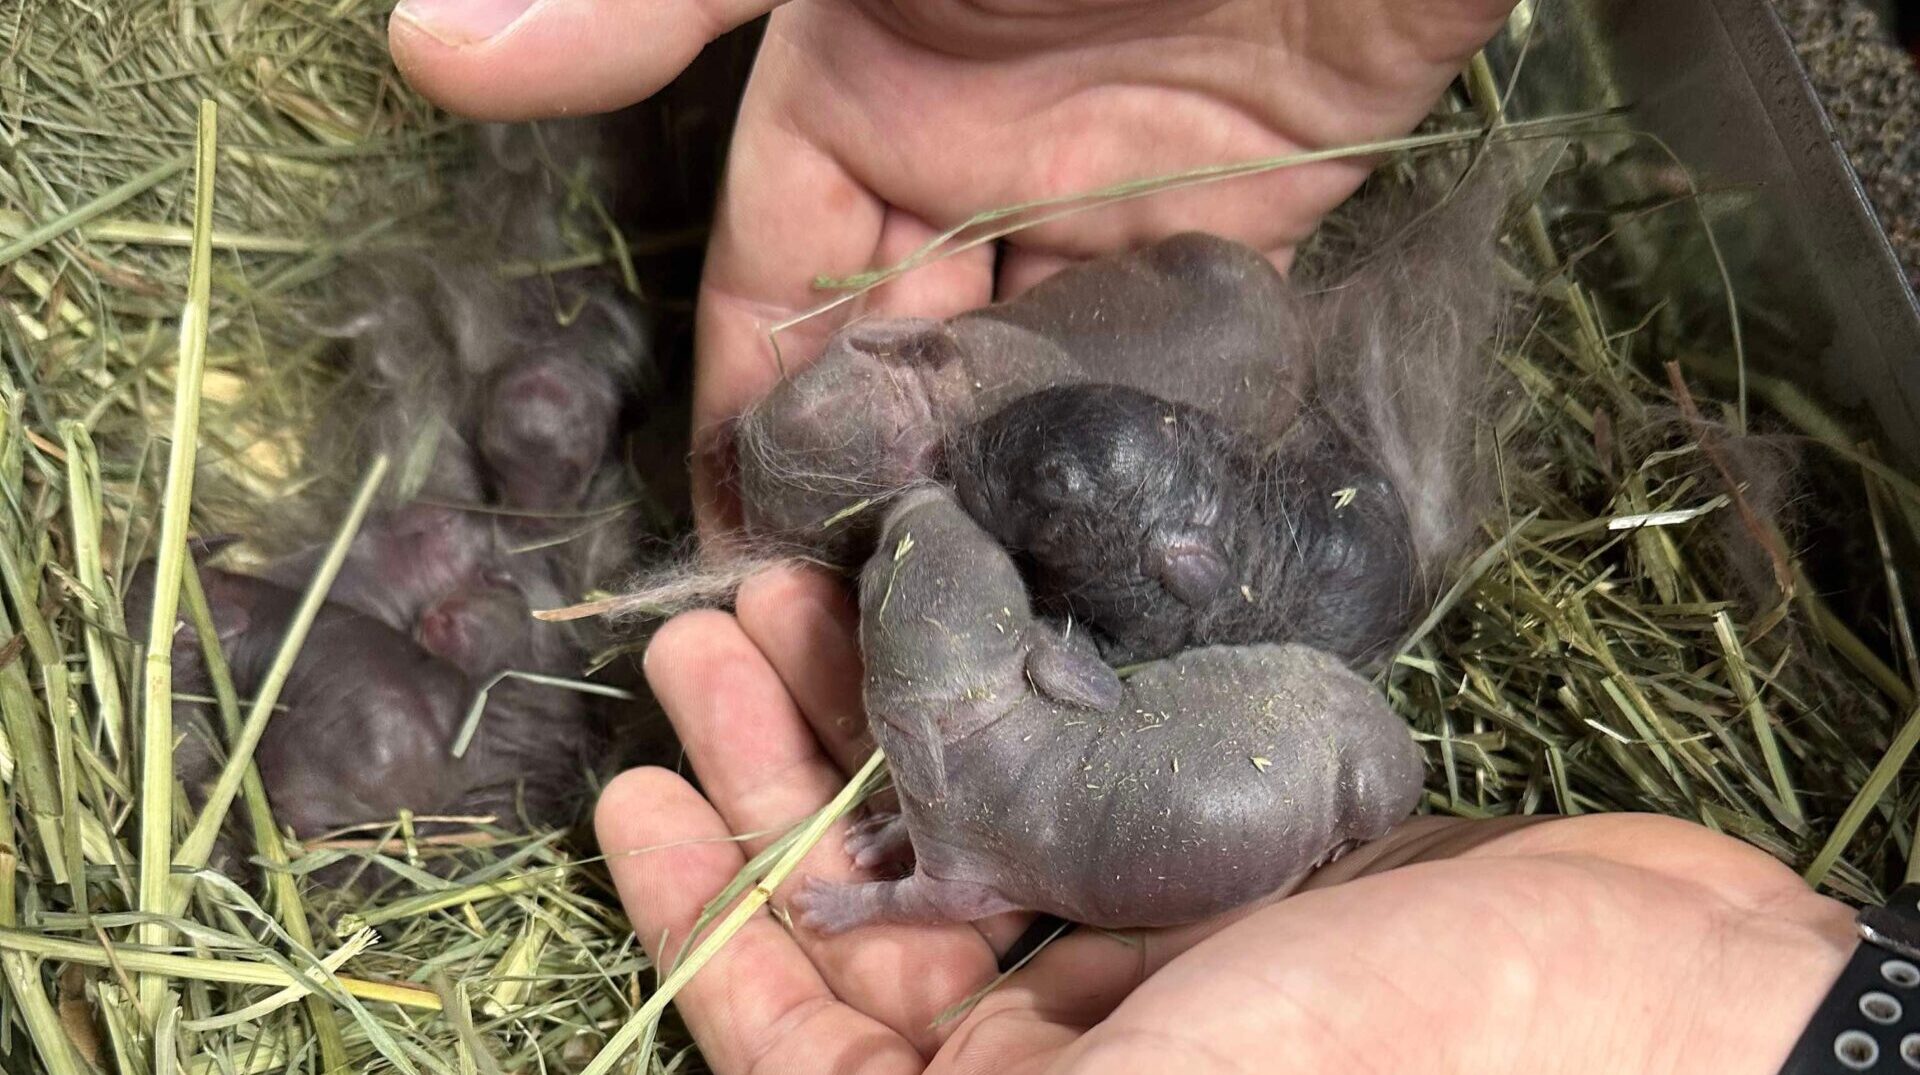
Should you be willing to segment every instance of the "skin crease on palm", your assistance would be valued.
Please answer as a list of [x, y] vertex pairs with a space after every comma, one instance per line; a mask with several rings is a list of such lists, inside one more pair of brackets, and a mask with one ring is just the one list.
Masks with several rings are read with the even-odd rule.
[[[1123, 938], [1086, 931], [1054, 943], [960, 1019], [933, 1029], [935, 1016], [989, 982], [1020, 921], [934, 928], [878, 927], [826, 939], [756, 916], [676, 1001], [715, 1072], [1258, 1071], [1775, 1072], [1852, 945], [1848, 911], [1757, 850], [1683, 822], [1618, 814], [1524, 824], [1419, 818], [1318, 873], [1295, 896], [1199, 926]], [[1178, 169], [1405, 134], [1505, 15], [1510, 0], [1086, 0], [899, 3], [798, 0], [774, 12], [736, 130], [700, 304], [696, 414], [706, 440], [778, 377], [767, 328], [819, 302], [812, 278], [890, 263], [975, 211]], [[819, 807], [870, 748], [857, 700], [860, 671], [845, 594], [822, 576], [779, 571], [748, 583], [733, 614], [693, 612], [665, 626], [647, 652], [646, 669], [708, 797], [664, 769], [632, 770], [608, 787], [596, 820], [637, 936], [657, 958], [672, 959], [702, 907], [770, 837]], [[511, 119], [602, 110], [639, 100], [672, 78], [710, 38], [769, 9], [765, 0], [405, 0], [390, 28], [395, 59], [416, 87], [462, 114]], [[1084, 214], [918, 271], [869, 295], [856, 312], [942, 316], [1016, 293], [1067, 262], [1194, 227], [1259, 245], [1284, 267], [1294, 245], [1362, 180], [1365, 162], [1313, 165]], [[711, 479], [722, 462], [709, 450], [696, 458], [708, 534], [733, 516]], [[855, 876], [833, 832], [794, 876]], [[783, 338], [785, 356], [811, 356], [839, 321], [816, 320]]]

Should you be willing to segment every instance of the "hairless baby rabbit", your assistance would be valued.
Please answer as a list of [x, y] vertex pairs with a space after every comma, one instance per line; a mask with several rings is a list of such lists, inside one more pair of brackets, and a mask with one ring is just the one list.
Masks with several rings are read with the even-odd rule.
[[1077, 385], [1046, 389], [1018, 400], [979, 425], [948, 454], [952, 480], [965, 507], [1003, 544], [1021, 554], [1039, 608], [1093, 628], [1104, 658], [1119, 665], [1165, 657], [1200, 644], [1297, 641], [1358, 663], [1400, 635], [1421, 591], [1405, 509], [1388, 476], [1324, 419], [1306, 412], [1270, 453], [1201, 410], [1114, 385]]
[[[508, 683], [495, 688], [477, 735], [464, 758], [453, 757], [452, 745], [479, 687], [495, 672], [528, 659], [530, 619], [524, 599], [506, 587], [492, 587], [480, 598], [463, 598], [428, 615], [419, 641], [370, 616], [332, 602], [322, 606], [282, 688], [279, 711], [270, 720], [254, 755], [279, 821], [302, 836], [391, 819], [402, 809], [418, 814], [494, 814], [502, 825], [566, 823], [584, 790], [581, 776], [594, 734], [577, 694]], [[237, 691], [248, 697], [260, 687], [299, 604], [299, 593], [265, 580], [202, 566], [200, 573], [215, 628]], [[203, 712], [189, 710], [189, 732], [176, 751], [176, 772], [190, 788], [218, 770]], [[177, 692], [206, 693], [210, 687], [197, 638], [183, 609], [172, 652]], [[153, 565], [137, 568], [127, 588], [128, 623], [145, 622], [153, 601]]]
[[[586, 361], [555, 347], [536, 348], [471, 386], [444, 389], [449, 396], [472, 397], [474, 451], [458, 438], [441, 445], [433, 471], [439, 495], [467, 499], [465, 503], [418, 500], [387, 508], [371, 517], [355, 537], [327, 598], [407, 633], [456, 627], [446, 612], [452, 608], [490, 609], [489, 621], [503, 621], [506, 607], [518, 607], [519, 621], [474, 642], [499, 647], [530, 634], [531, 647], [514, 653], [519, 670], [569, 675], [581, 661], [580, 626], [531, 621], [529, 608], [560, 606], [627, 552], [617, 547], [619, 535], [568, 517], [595, 500], [600, 485], [619, 484], [618, 467], [608, 465], [618, 430], [619, 381], [609, 364]], [[302, 588], [328, 552], [322, 542], [265, 562], [258, 574], [287, 588]], [[489, 493], [494, 503], [476, 502]]]
[[[444, 505], [416, 502], [399, 506], [370, 519], [355, 537], [327, 599], [376, 618], [398, 630], [411, 631], [424, 610], [447, 594], [470, 585], [502, 561], [502, 543], [490, 516]], [[327, 545], [319, 544], [272, 560], [260, 568], [261, 577], [293, 590], [304, 587], [326, 555]]]
[[478, 423], [478, 445], [498, 501], [520, 511], [567, 512], [580, 507], [596, 474], [612, 453], [621, 401], [618, 381], [606, 370], [558, 349], [528, 356], [503, 371], [491, 386]]
[[734, 432], [738, 484], [749, 530], [760, 537], [795, 544], [851, 570], [864, 554], [878, 513], [855, 510], [935, 471], [940, 448], [955, 432], [1040, 387], [1109, 381], [1206, 408], [1234, 429], [1284, 428], [1305, 392], [1307, 324], [1294, 294], [1264, 256], [1244, 245], [1194, 232], [1063, 271], [1011, 301], [943, 320], [872, 318], [856, 321], [833, 335], [819, 361], [782, 382], [740, 420]]
[[1206, 647], [1146, 665], [1122, 680], [1083, 640], [1033, 616], [1013, 561], [945, 489], [924, 486], [895, 500], [859, 584], [866, 709], [877, 741], [886, 753], [902, 807], [898, 820], [860, 833], [855, 850], [863, 863], [911, 855], [915, 871], [903, 879], [849, 885], [810, 880], [793, 899], [802, 925], [832, 933], [869, 923], [965, 921], [1011, 910], [1036, 911], [1103, 928], [1167, 926], [1221, 913], [1279, 891], [1347, 845], [1377, 837], [1412, 811], [1421, 789], [1423, 765], [1410, 731], [1366, 681], [1329, 655], [1298, 644]]
[[1251, 436], [1208, 411], [1119, 386], [1082, 384], [1051, 387], [1016, 400], [957, 435], [944, 454], [947, 475], [976, 519], [1021, 557], [1041, 608], [1089, 626], [1107, 658], [1120, 664], [1148, 660], [1206, 644], [1298, 640], [1360, 664], [1376, 657], [1411, 626], [1465, 546], [1485, 505], [1485, 454], [1476, 450], [1475, 431], [1486, 415], [1492, 360], [1485, 352], [1503, 306], [1496, 226], [1505, 202], [1504, 173], [1471, 178], [1453, 197], [1391, 236], [1342, 282], [1310, 297], [1305, 306], [1315, 324], [1312, 391], [1289, 425]]

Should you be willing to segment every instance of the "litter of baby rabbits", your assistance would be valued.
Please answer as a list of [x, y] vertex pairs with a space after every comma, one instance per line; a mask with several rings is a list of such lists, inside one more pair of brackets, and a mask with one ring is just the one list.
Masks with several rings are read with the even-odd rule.
[[[164, 861], [142, 860], [144, 810], [166, 803], [176, 850], [197, 821], [186, 799], [143, 787], [142, 623], [119, 622], [120, 585], [158, 546], [168, 447], [198, 437], [190, 530], [297, 542], [331, 539], [371, 461], [359, 456], [313, 470], [311, 433], [331, 403], [352, 397], [323, 357], [339, 333], [314, 298], [373, 247], [423, 249], [473, 133], [429, 111], [385, 73], [381, 15], [349, 3], [323, 29], [287, 0], [264, 3], [259, 18], [179, 33], [179, 4], [146, 0], [102, 10], [108, 32], [78, 34], [79, 6], [44, 5], [0, 52], [18, 58], [0, 91], [0, 153], [31, 166], [0, 168], [0, 483], [11, 492], [0, 514], [0, 773], [11, 807], [0, 818], [0, 960], [10, 999], [0, 1049], [52, 1073], [134, 1069], [169, 1048], [194, 1075], [288, 1070], [575, 1071], [647, 1043], [639, 1071], [698, 1070], [665, 1002], [693, 965], [654, 967], [640, 951], [588, 847], [564, 828], [515, 833], [492, 817], [414, 817], [260, 847], [261, 890], [208, 870], [169, 879]], [[1634, 140], [1631, 114], [1531, 125], [1570, 144], [1506, 240], [1525, 315], [1488, 351], [1515, 387], [1483, 435], [1497, 452], [1495, 504], [1479, 546], [1423, 620], [1393, 645], [1375, 681], [1414, 728], [1429, 761], [1426, 808], [1462, 816], [1645, 809], [1702, 820], [1775, 853], [1839, 896], [1871, 900], [1897, 884], [1912, 845], [1920, 785], [1902, 777], [1919, 734], [1904, 558], [1920, 529], [1920, 488], [1861, 444], [1866, 434], [1799, 384], [1740, 365], [1725, 331], [1689, 331], [1696, 295], [1637, 294], [1611, 244], [1621, 219], [1658, 216], [1677, 246], [1698, 249], [1702, 215], [1685, 189], [1661, 205], [1612, 203], [1596, 180]], [[654, 249], [692, 258], [684, 233], [600, 230], [565, 235], [566, 256], [494, 267], [505, 280], [565, 279], [566, 265], [602, 265], [618, 290]], [[1308, 286], [1359, 260], [1372, 240], [1341, 215], [1300, 256]], [[112, 131], [45, 87], [82, 84], [103, 62], [94, 41], [120, 58]], [[1461, 98], [1424, 133], [1385, 151], [1473, 147], [1485, 113]], [[199, 98], [220, 99], [211, 200], [193, 201]], [[205, 359], [197, 426], [173, 398], [182, 320]], [[638, 510], [672, 518], [677, 449], [658, 470], [636, 466]], [[729, 895], [785, 870], [823, 826], [817, 820], [765, 854]], [[251, 780], [236, 791], [230, 816], [256, 835], [279, 828]], [[189, 889], [179, 913], [144, 916], [142, 874], [152, 891]], [[1393, 157], [1364, 196], [1392, 197], [1412, 165]], [[386, 480], [411, 498], [425, 479], [402, 450]], [[986, 221], [941, 251], [1061, 207]], [[196, 245], [207, 303], [183, 320]], [[684, 351], [684, 340], [655, 327], [655, 352]], [[157, 1023], [141, 1013], [142, 986], [160, 996]], [[1700, 293], [1725, 301], [1709, 259]], [[835, 805], [846, 810], [876, 782], [862, 782]]]

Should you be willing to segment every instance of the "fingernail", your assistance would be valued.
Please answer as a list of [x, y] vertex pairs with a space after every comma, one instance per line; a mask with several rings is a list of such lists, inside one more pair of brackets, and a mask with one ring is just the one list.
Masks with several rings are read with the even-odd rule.
[[454, 47], [468, 46], [486, 41], [501, 33], [534, 6], [537, 0], [403, 0], [394, 11], [394, 17], [403, 19], [442, 43]]

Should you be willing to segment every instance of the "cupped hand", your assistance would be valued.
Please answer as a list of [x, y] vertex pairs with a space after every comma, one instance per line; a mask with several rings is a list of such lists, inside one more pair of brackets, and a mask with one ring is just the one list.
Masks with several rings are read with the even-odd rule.
[[[812, 285], [817, 275], [841, 276], [894, 262], [976, 212], [1187, 169], [1392, 137], [1408, 132], [1505, 17], [1514, 0], [795, 0], [773, 13], [741, 110], [699, 299], [696, 492], [707, 529], [735, 515], [716, 478], [724, 472], [725, 421], [765, 394], [781, 373], [767, 330], [826, 298]], [[402, 0], [389, 31], [396, 60], [414, 85], [457, 112], [519, 118], [606, 109], [641, 99], [676, 74], [707, 40], [776, 6], [766, 0]], [[910, 273], [830, 318], [813, 319], [782, 337], [781, 356], [789, 370], [817, 356], [824, 336], [851, 314], [874, 311], [942, 317], [1018, 291], [1065, 263], [1185, 229], [1207, 229], [1260, 246], [1282, 264], [1321, 218], [1359, 185], [1370, 161], [1327, 162], [1120, 204], [1018, 233], [998, 253], [986, 246]]]
[[[1265, 1071], [1684, 1072], [1772, 1075], [1852, 947], [1849, 912], [1761, 852], [1688, 823], [1632, 814], [1533, 822], [1417, 818], [1322, 870], [1290, 897], [1191, 928], [1118, 934], [1082, 930], [1054, 942], [960, 1017], [935, 1026], [937, 1016], [990, 983], [1021, 923], [875, 928], [825, 938], [758, 914], [679, 996], [678, 1006], [716, 1073]], [[821, 576], [785, 570], [757, 578], [741, 593], [737, 615], [697, 612], [668, 623], [647, 653], [647, 676], [675, 724], [706, 797], [665, 769], [632, 770], [608, 788], [596, 815], [599, 837], [640, 940], [657, 960], [673, 961], [701, 909], [759, 849], [833, 796], [870, 749], [858, 707], [859, 659], [848, 638], [853, 612], [839, 589]], [[852, 877], [841, 825], [810, 856], [773, 902], [781, 908], [806, 876]]]

